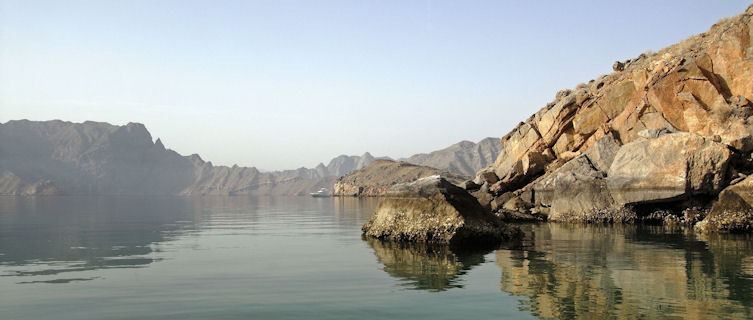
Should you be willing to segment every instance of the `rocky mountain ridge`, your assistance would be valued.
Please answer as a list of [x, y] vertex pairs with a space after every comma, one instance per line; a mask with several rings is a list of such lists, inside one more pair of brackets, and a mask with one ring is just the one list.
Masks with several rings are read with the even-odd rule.
[[253, 167], [225, 166], [216, 166], [196, 155], [184, 156], [164, 147], [160, 139], [154, 141], [144, 125], [135, 122], [120, 126], [99, 122], [72, 123], [57, 120], [41, 122], [21, 120], [0, 124], [0, 168], [5, 172], [0, 181], [0, 194], [118, 194], [147, 195], [162, 194], [203, 195], [270, 194], [296, 194], [323, 187], [330, 187], [336, 177], [327, 176], [310, 179], [289, 173], [263, 173]]
[[[19, 120], [0, 124], [0, 194], [12, 195], [59, 194], [126, 194], [235, 195], [244, 194], [267, 195], [287, 195], [306, 194], [322, 188], [331, 188], [338, 177], [362, 168], [377, 159], [390, 159], [386, 157], [375, 157], [367, 152], [360, 156], [341, 155], [330, 160], [326, 167], [322, 162], [314, 168], [300, 168], [293, 170], [262, 172], [254, 167], [226, 166], [216, 166], [197, 155], [183, 156], [165, 147], [159, 138], [153, 142], [152, 137], [144, 125], [137, 123], [117, 126], [101, 122], [74, 123], [57, 120], [41, 122], [37, 121]], [[450, 149], [457, 159], [473, 159], [478, 156], [458, 154], [463, 150]], [[463, 142], [470, 145], [466, 150], [475, 153], [474, 144]], [[445, 153], [439, 151], [431, 154], [441, 158]], [[432, 161], [433, 156], [421, 156], [424, 161]], [[457, 167], [468, 168], [468, 163], [457, 163]], [[487, 152], [479, 157], [490, 158]], [[475, 160], [475, 165], [486, 164]]]
[[417, 154], [403, 160], [406, 162], [435, 168], [464, 175], [473, 175], [479, 170], [494, 162], [500, 153], [502, 148], [498, 138], [494, 138], [488, 137], [476, 143], [469, 141], [462, 141], [440, 150], [427, 153]]
[[[718, 220], [712, 227], [706, 222], [699, 224], [704, 229], [738, 230], [740, 225], [749, 225], [752, 220], [749, 214], [739, 216], [737, 220], [714, 219], [723, 203], [715, 200], [721, 191], [737, 183], [752, 172], [751, 152], [753, 147], [753, 50], [751, 43], [753, 6], [738, 16], [720, 21], [703, 34], [697, 35], [650, 55], [643, 54], [635, 59], [615, 63], [613, 73], [557, 93], [556, 98], [501, 139], [502, 151], [493, 164], [478, 172], [471, 186], [482, 203], [504, 216], [516, 216], [520, 213], [538, 215], [557, 221], [581, 221], [622, 222], [649, 220], [692, 224], [703, 219], [708, 211], [710, 220]], [[751, 190], [737, 188], [738, 207], [753, 212], [752, 197], [739, 195]]]

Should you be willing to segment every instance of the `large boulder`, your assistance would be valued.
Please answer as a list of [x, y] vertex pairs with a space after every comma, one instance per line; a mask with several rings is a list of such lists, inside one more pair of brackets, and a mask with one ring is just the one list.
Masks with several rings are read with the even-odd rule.
[[598, 210], [604, 210], [612, 207], [614, 202], [607, 188], [606, 174], [596, 169], [587, 156], [581, 155], [568, 162], [548, 176], [537, 183], [534, 187], [536, 204], [546, 207], [550, 207], [548, 219], [554, 221], [569, 221], [573, 215], [582, 215]]
[[622, 146], [616, 154], [608, 172], [607, 185], [614, 200], [619, 204], [671, 201], [687, 195], [707, 194], [712, 195], [718, 193], [723, 186], [727, 167], [731, 154], [729, 147], [693, 133], [681, 132], [662, 135], [653, 139], [638, 140]]
[[498, 243], [503, 240], [509, 239], [517, 233], [502, 224], [499, 220], [481, 206], [478, 201], [465, 190], [452, 184], [438, 175], [418, 179], [413, 182], [394, 185], [387, 193], [387, 198], [381, 200], [370, 220], [361, 227], [366, 236], [389, 240], [444, 244], [460, 244], [470, 242], [488, 244]]
[[748, 232], [753, 231], [753, 175], [752, 175], [739, 182], [724, 189], [719, 195], [718, 201], [715, 202], [706, 219], [695, 225], [696, 229], [702, 232], [713, 232], [717, 231], [726, 232]]

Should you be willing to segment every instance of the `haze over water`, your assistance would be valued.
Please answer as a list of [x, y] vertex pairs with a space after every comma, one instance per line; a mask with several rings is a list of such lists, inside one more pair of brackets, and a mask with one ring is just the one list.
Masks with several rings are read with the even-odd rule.
[[403, 317], [434, 319], [467, 317], [520, 319], [541, 318], [646, 318], [675, 317], [688, 319], [749, 318], [753, 315], [753, 251], [750, 236], [720, 235], [702, 238], [692, 233], [650, 226], [593, 226], [546, 224], [522, 224], [526, 239], [497, 250], [462, 252], [444, 248], [397, 244], [362, 238], [359, 227], [373, 212], [377, 199], [275, 197], [3, 197], [0, 208], [0, 306], [6, 319], [54, 318], [58, 319], [209, 318], [237, 319], [256, 318], [362, 318], [367, 319]]

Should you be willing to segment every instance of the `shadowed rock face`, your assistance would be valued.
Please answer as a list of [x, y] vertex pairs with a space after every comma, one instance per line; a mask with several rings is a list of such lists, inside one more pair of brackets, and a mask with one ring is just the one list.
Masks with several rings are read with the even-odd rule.
[[[557, 93], [555, 99], [500, 139], [502, 150], [494, 164], [478, 172], [473, 182], [489, 184], [486, 192], [493, 198], [478, 196], [496, 210], [511, 209], [538, 214], [548, 215], [552, 218], [567, 216], [569, 221], [611, 215], [617, 210], [640, 208], [636, 213], [656, 203], [674, 203], [673, 210], [680, 211], [695, 206], [706, 212], [711, 206], [712, 201], [734, 178], [752, 173], [751, 154], [753, 146], [753, 47], [751, 40], [753, 5], [745, 13], [718, 23], [708, 31], [652, 54], [616, 64], [615, 72], [580, 85], [573, 90], [563, 90]], [[599, 144], [606, 137], [613, 141]]]
[[509, 239], [516, 235], [515, 230], [506, 227], [487, 211], [466, 191], [437, 176], [430, 176], [410, 183], [398, 184], [391, 188], [386, 197], [380, 201], [372, 218], [363, 225], [362, 229], [365, 235], [376, 238], [390, 240], [454, 245], [473, 242], [477, 243], [492, 244]]
[[556, 221], [568, 221], [569, 213], [578, 212], [586, 212], [608, 208], [614, 206], [614, 201], [607, 188], [606, 174], [596, 169], [587, 156], [583, 155], [572, 160], [536, 184], [536, 200], [539, 205], [550, 207], [549, 220]]
[[753, 231], [753, 174], [740, 182], [730, 186], [725, 189], [720, 193], [718, 201], [715, 202], [707, 218], [696, 225], [696, 229], [703, 232], [727, 231], [732, 232], [749, 232]]

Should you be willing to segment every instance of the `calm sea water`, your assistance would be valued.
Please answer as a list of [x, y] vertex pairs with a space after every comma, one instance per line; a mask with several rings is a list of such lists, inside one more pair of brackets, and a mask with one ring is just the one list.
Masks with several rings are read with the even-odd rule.
[[753, 239], [748, 236], [707, 236], [656, 227], [537, 224], [522, 225], [527, 239], [497, 250], [462, 252], [446, 248], [387, 243], [361, 237], [360, 226], [373, 212], [377, 199], [234, 197], [181, 198], [177, 197], [0, 197], [0, 319], [354, 319], [412, 318], [417, 319], [499, 318], [503, 319], [574, 318], [677, 319], [753, 318]]

